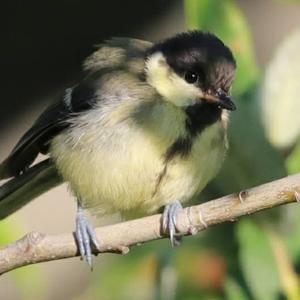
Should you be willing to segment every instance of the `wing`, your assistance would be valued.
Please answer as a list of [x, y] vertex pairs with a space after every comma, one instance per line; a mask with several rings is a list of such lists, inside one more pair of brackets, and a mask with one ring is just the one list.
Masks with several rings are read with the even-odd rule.
[[56, 135], [69, 126], [68, 119], [75, 113], [79, 113], [86, 110], [91, 109], [97, 100], [96, 93], [101, 88], [99, 78], [107, 73], [125, 69], [132, 74], [138, 77], [143, 77], [144, 71], [144, 64], [145, 54], [152, 43], [134, 39], [118, 38], [114, 38], [104, 44], [88, 58], [84, 61], [83, 68], [86, 73], [85, 79], [78, 85], [72, 88], [66, 90], [64, 94], [58, 102], [52, 105], [44, 112], [40, 116], [33, 125], [23, 136], [14, 148], [8, 158], [0, 164], [0, 179], [6, 178], [18, 175], [27, 169], [33, 162], [39, 153], [47, 153], [51, 139]]
[[33, 165], [28, 171], [21, 175], [15, 178], [10, 179], [7, 182], [0, 186], [0, 221], [6, 217], [19, 209], [38, 196], [52, 188], [62, 183], [63, 179], [58, 174], [54, 164], [48, 159]]
[[47, 108], [40, 116], [29, 130], [23, 135], [6, 160], [4, 160], [0, 166], [0, 179], [6, 178], [18, 175], [29, 167], [40, 152], [44, 154], [48, 152], [49, 143], [53, 137], [69, 126], [68, 122], [66, 122], [73, 114], [90, 109], [96, 101], [95, 93], [96, 89], [91, 82], [85, 81], [85, 82], [72, 88], [67, 89], [61, 99], [61, 100]]

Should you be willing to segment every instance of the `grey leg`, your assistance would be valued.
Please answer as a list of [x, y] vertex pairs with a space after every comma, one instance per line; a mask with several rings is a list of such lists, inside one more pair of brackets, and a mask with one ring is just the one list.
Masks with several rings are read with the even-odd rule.
[[75, 234], [77, 241], [79, 249], [80, 254], [83, 260], [84, 258], [92, 269], [92, 249], [91, 244], [92, 244], [98, 249], [99, 249], [99, 245], [94, 229], [90, 223], [85, 215], [83, 210], [79, 203], [78, 206], [76, 217], [76, 229]]
[[176, 228], [177, 216], [179, 212], [183, 209], [181, 204], [178, 200], [174, 202], [165, 206], [162, 217], [162, 227], [164, 232], [168, 232], [170, 236], [170, 239], [172, 246], [176, 246], [180, 244], [180, 237], [176, 236]]

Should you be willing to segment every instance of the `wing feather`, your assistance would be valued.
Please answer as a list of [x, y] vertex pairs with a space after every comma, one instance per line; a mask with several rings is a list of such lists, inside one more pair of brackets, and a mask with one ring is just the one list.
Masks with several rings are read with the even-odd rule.
[[69, 122], [66, 122], [73, 114], [90, 109], [95, 101], [95, 89], [89, 84], [83, 83], [65, 91], [65, 93], [61, 100], [48, 107], [39, 117], [28, 131], [23, 135], [6, 160], [4, 160], [0, 166], [0, 179], [16, 176], [27, 169], [33, 162], [39, 153], [47, 154], [50, 141], [56, 135], [69, 126]]

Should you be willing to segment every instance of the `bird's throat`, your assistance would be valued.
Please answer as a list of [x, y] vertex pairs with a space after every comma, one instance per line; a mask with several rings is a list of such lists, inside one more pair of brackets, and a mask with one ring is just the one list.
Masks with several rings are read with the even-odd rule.
[[186, 108], [185, 107], [185, 112], [187, 117], [186, 122], [186, 128], [187, 130], [191, 135], [193, 137], [199, 134], [208, 126], [213, 124], [221, 119], [221, 117], [222, 109], [217, 106], [210, 103], [204, 102], [200, 102], [202, 103], [197, 103]]

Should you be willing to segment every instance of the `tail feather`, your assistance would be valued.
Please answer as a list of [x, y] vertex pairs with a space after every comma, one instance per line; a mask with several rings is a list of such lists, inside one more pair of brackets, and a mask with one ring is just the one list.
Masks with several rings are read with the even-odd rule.
[[[35, 165], [27, 170], [22, 174], [9, 180], [9, 181], [0, 186], [0, 220], [6, 217], [19, 209], [38, 196], [63, 182], [62, 178], [58, 175], [57, 171], [53, 163], [48, 159]], [[1, 164], [0, 166], [0, 179], [1, 177]]]

